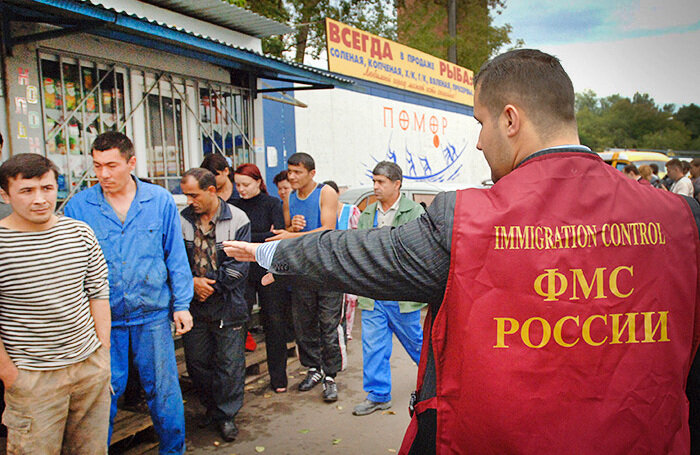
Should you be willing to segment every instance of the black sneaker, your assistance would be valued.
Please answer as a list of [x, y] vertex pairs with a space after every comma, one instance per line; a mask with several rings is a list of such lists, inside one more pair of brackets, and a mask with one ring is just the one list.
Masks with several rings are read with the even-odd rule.
[[298, 390], [303, 392], [310, 390], [317, 385], [323, 380], [324, 376], [322, 372], [314, 368], [310, 368], [307, 373], [306, 378], [298, 385]]
[[338, 394], [337, 385], [334, 379], [329, 377], [325, 377], [323, 385], [323, 397], [324, 401], [329, 402], [335, 402], [338, 398]]
[[231, 442], [235, 440], [239, 432], [237, 427], [235, 424], [234, 420], [226, 420], [228, 421], [223, 421], [219, 423], [219, 427], [220, 433], [223, 439], [227, 442]]

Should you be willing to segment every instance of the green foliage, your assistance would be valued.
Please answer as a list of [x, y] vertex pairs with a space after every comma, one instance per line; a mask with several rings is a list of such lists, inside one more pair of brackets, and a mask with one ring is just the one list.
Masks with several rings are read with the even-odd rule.
[[316, 59], [326, 47], [325, 30], [325, 17], [331, 18], [380, 36], [390, 39], [396, 39], [396, 21], [393, 14], [393, 0], [378, 0], [374, 1], [360, 0], [249, 0], [247, 7], [257, 13], [282, 22], [291, 24], [297, 32], [292, 36], [271, 37], [263, 39], [263, 52], [281, 57], [285, 51], [294, 51], [294, 60], [301, 63], [307, 53]]
[[[498, 51], [505, 46], [520, 47], [525, 43], [521, 40], [512, 40], [511, 35], [512, 29], [509, 24], [499, 27], [493, 26], [492, 14], [500, 14], [506, 6], [505, 0], [456, 0], [457, 17], [456, 22], [457, 35], [454, 40], [457, 51], [457, 64], [477, 72], [481, 66]], [[443, 59], [447, 59], [449, 46], [453, 41], [447, 31], [447, 0], [398, 0], [399, 11], [398, 28], [399, 42]]]
[[[296, 31], [292, 36], [277, 36], [264, 38], [262, 44], [265, 53], [281, 57], [285, 52], [294, 51], [294, 61], [302, 62], [305, 54], [317, 59], [326, 46], [325, 17], [331, 18], [368, 32], [418, 49], [443, 59], [447, 59], [447, 50], [452, 41], [447, 32], [447, 0], [230, 0], [226, 1], [243, 6], [259, 14], [293, 26]], [[505, 0], [457, 0], [457, 36], [454, 40], [457, 48], [457, 63], [475, 71], [501, 48], [508, 45], [518, 47], [523, 44], [522, 40], [512, 41], [510, 25], [498, 27], [493, 26], [492, 14], [500, 14], [505, 7]], [[401, 21], [397, 24], [397, 9], [411, 12], [400, 17]], [[405, 9], [407, 1], [411, 8]]]
[[247, 4], [246, 0], [223, 0], [230, 4], [241, 7], [246, 7], [247, 5]]
[[582, 143], [599, 152], [607, 148], [623, 148], [677, 150], [700, 150], [700, 142], [696, 133], [700, 133], [700, 108], [693, 104], [681, 107], [676, 114], [674, 105], [666, 105], [659, 107], [649, 95], [636, 93], [631, 99], [616, 95], [598, 98], [594, 92], [589, 90], [576, 94], [575, 102], [580, 139]]
[[696, 139], [700, 138], [700, 107], [694, 103], [689, 105], [684, 106], [679, 109], [675, 116], [676, 119], [684, 123], [689, 130], [691, 134], [692, 139]]

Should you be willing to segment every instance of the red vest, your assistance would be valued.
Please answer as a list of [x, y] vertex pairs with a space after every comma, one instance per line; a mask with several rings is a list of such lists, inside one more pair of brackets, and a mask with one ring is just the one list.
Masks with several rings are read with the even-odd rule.
[[[431, 404], [437, 408], [437, 453], [505, 454], [510, 453], [596, 453], [689, 453], [688, 406], [684, 389], [699, 335], [698, 269], [700, 245], [697, 226], [687, 203], [678, 196], [636, 183], [590, 153], [564, 152], [538, 156], [527, 161], [488, 190], [465, 190], [457, 193], [449, 276], [444, 299], [429, 333], [436, 365], [437, 395]], [[423, 377], [426, 356], [422, 356], [419, 378]]]

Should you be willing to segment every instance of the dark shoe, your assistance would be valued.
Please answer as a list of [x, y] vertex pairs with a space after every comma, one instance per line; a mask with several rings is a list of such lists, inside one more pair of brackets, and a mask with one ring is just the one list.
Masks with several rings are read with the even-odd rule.
[[385, 410], [391, 408], [392, 404], [391, 401], [385, 402], [376, 402], [366, 399], [364, 401], [356, 406], [353, 411], [353, 415], [360, 416], [367, 415], [372, 413], [378, 410]]
[[214, 419], [208, 414], [204, 414], [199, 417], [197, 421], [197, 426], [200, 428], [205, 428], [213, 424], [214, 423]]
[[338, 394], [337, 385], [334, 379], [329, 377], [326, 377], [323, 383], [323, 397], [324, 401], [329, 402], [334, 402], [338, 400]]
[[233, 420], [227, 420], [229, 421], [224, 421], [219, 424], [219, 429], [222, 437], [226, 442], [230, 442], [235, 440], [239, 432]]
[[310, 390], [317, 385], [323, 380], [324, 376], [322, 372], [314, 368], [308, 370], [306, 378], [298, 385], [298, 390], [303, 392]]

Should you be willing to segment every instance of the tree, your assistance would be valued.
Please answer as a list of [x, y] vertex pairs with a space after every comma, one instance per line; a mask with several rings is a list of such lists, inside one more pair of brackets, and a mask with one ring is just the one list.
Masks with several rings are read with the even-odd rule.
[[[447, 32], [447, 0], [231, 0], [227, 1], [242, 5], [259, 14], [292, 25], [296, 31], [293, 35], [263, 38], [263, 49], [264, 53], [282, 57], [285, 52], [293, 52], [295, 61], [303, 63], [304, 56], [308, 54], [313, 58], [318, 58], [326, 46], [324, 18], [328, 17], [379, 36], [399, 42], [443, 59], [447, 59], [447, 50], [452, 41]], [[505, 7], [505, 0], [457, 0], [457, 25], [458, 33], [456, 39], [458, 64], [476, 70], [501, 47], [512, 44], [517, 48], [523, 44], [522, 40], [513, 41], [510, 36], [512, 30], [510, 26], [493, 27], [491, 13], [500, 14]]]
[[397, 0], [398, 10], [398, 42], [420, 50], [443, 59], [447, 59], [448, 48], [454, 41], [457, 49], [457, 64], [475, 71], [504, 46], [519, 47], [525, 43], [519, 39], [514, 41], [511, 37], [512, 27], [508, 24], [498, 27], [493, 25], [492, 13], [500, 14], [506, 6], [506, 0], [457, 0], [457, 36], [453, 39], [447, 34], [447, 0]]
[[691, 136], [691, 141], [689, 148], [693, 150], [700, 150], [700, 107], [694, 103], [689, 105], [681, 107], [676, 114], [675, 117], [678, 121], [682, 122], [690, 132]]
[[[229, 0], [230, 2], [235, 1], [244, 3], [244, 6], [256, 13], [282, 23], [287, 23], [291, 20], [291, 16], [285, 5], [284, 0], [257, 0], [251, 1], [247, 5], [245, 0]], [[284, 36], [271, 36], [262, 38], [262, 49], [265, 54], [282, 57], [288, 45]]]
[[[631, 99], [616, 95], [599, 99], [591, 90], [576, 94], [575, 106], [581, 142], [596, 151], [602, 151], [607, 148], [627, 148], [673, 150], [686, 150], [694, 148], [691, 138], [691, 130], [674, 114], [675, 105], [657, 106], [649, 95], [636, 93]], [[682, 108], [677, 112], [689, 112], [691, 105]]]
[[286, 51], [292, 51], [296, 62], [303, 63], [305, 54], [309, 54], [316, 59], [326, 47], [325, 34], [325, 17], [331, 18], [380, 36], [390, 39], [396, 39], [396, 23], [393, 7], [393, 0], [380, 0], [374, 1], [358, 0], [249, 0], [246, 6], [254, 12], [282, 22], [289, 23], [297, 30], [291, 37], [280, 36], [263, 39], [263, 49], [265, 53], [281, 57]]

